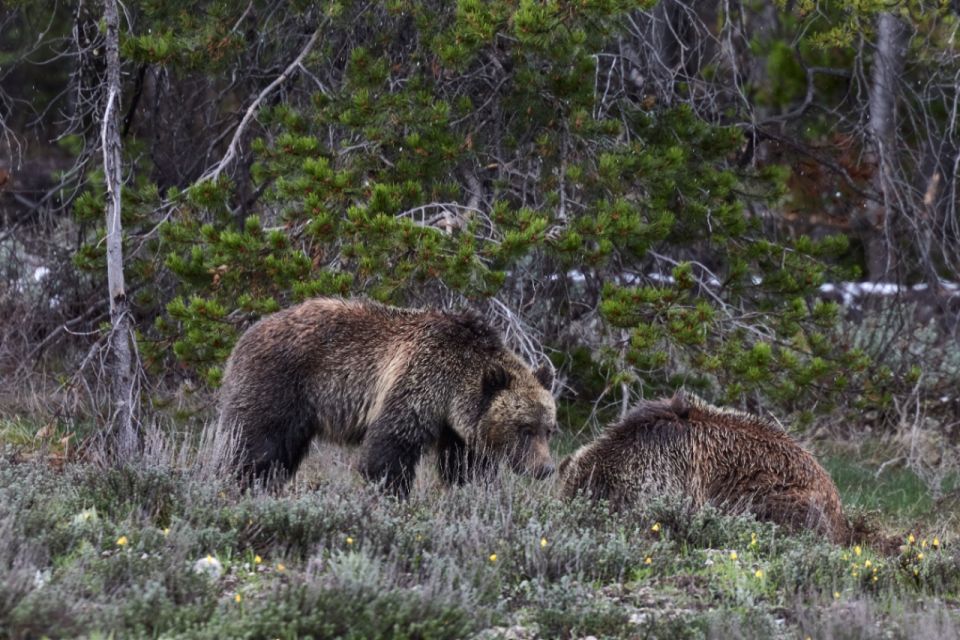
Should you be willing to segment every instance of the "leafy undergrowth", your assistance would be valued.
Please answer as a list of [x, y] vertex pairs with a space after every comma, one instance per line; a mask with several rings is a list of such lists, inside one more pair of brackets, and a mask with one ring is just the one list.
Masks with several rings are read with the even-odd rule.
[[[361, 482], [350, 468], [350, 456], [334, 449], [314, 457], [292, 485], [279, 494], [241, 494], [185, 457], [145, 459], [127, 468], [105, 470], [76, 462], [58, 468], [6, 445], [0, 467], [0, 637], [247, 638], [562, 638], [585, 637], [692, 638], [776, 637], [849, 638], [948, 638], [960, 634], [960, 541], [944, 519], [928, 514], [908, 529], [890, 530], [887, 514], [851, 504], [853, 514], [875, 538], [895, 539], [897, 544], [837, 547], [810, 535], [791, 536], [773, 526], [708, 510], [695, 513], [679, 503], [656, 502], [634, 511], [610, 513], [603, 504], [557, 500], [550, 484], [503, 475], [498, 482], [443, 491], [432, 480], [420, 480], [410, 501], [396, 502]], [[846, 499], [876, 495], [874, 490], [840, 483]]]

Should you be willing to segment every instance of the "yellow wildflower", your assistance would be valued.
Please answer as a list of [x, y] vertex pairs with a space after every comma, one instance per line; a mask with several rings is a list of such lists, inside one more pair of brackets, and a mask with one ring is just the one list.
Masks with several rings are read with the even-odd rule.
[[729, 556], [731, 560], [735, 560], [734, 561], [738, 559], [738, 555], [736, 551], [731, 551]]
[[921, 560], [924, 558], [924, 554], [922, 552], [917, 554], [917, 560]]
[[932, 545], [934, 548], [938, 548], [940, 546], [940, 542], [938, 537], [934, 537], [933, 542], [932, 540]]
[[751, 539], [750, 546], [755, 546], [758, 544], [757, 537], [755, 533], [751, 533]]
[[494, 553], [489, 556], [489, 561], [492, 562], [492, 563], [497, 561], [497, 555], [498, 554]]
[[913, 570], [913, 574], [916, 576], [917, 576], [919, 572], [918, 568], [914, 568]]
[[255, 555], [254, 559], [254, 563], [256, 564], [260, 564], [262, 563], [262, 559], [261, 556], [257, 555]]
[[652, 559], [650, 556], [646, 556], [648, 557], [645, 557], [644, 563], [648, 565], [652, 564]]
[[926, 548], [927, 546], [927, 541], [924, 537], [921, 542], [921, 548]]
[[284, 572], [286, 568], [284, 564], [282, 563], [277, 563], [276, 568], [278, 572]]
[[121, 547], [122, 547], [128, 544], [128, 540], [127, 536], [123, 535], [117, 539], [116, 544]]
[[855, 555], [859, 557], [862, 553], [862, 549], [860, 545], [858, 545], [854, 547], [854, 551]]
[[354, 541], [355, 540], [351, 537], [349, 535], [346, 539], [346, 544], [348, 545], [352, 545]]
[[908, 535], [908, 542], [909, 544], [913, 544], [915, 541], [915, 537], [912, 533]]
[[238, 593], [237, 593], [234, 598], [234, 599], [236, 603], [240, 603], [242, 600], [242, 596]]
[[655, 532], [659, 532], [661, 528], [661, 526], [659, 522], [652, 524], [651, 531]]
[[164, 528], [163, 531], [163, 535], [168, 537], [170, 530], [169, 528]]
[[833, 595], [836, 600], [839, 600], [841, 595], [839, 591], [835, 591]]
[[874, 583], [878, 582], [878, 576], [876, 575], [875, 574], [872, 578], [872, 580]]
[[757, 569], [754, 575], [758, 578], [762, 578], [764, 574], [762, 569]]
[[546, 548], [544, 547], [548, 546], [548, 542], [546, 538], [545, 537], [541, 537], [540, 542], [540, 547], [542, 548]]
[[864, 562], [864, 568], [868, 568], [872, 566], [872, 562], [869, 559]]

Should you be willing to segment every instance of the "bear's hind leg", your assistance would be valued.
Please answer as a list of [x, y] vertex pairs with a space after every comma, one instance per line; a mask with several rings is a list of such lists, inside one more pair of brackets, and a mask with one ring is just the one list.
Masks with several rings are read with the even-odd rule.
[[267, 485], [282, 485], [294, 475], [308, 452], [310, 443], [316, 432], [316, 419], [310, 411], [298, 411], [285, 416], [279, 416], [253, 430], [247, 430], [242, 447], [241, 455], [243, 475], [247, 486], [255, 482]]

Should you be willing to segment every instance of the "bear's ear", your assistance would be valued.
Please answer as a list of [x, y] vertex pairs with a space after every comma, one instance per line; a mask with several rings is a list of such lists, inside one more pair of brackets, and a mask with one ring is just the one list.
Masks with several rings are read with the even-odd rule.
[[499, 392], [508, 388], [511, 379], [510, 375], [504, 367], [495, 364], [485, 370], [482, 377], [481, 386], [483, 396], [489, 398]]
[[546, 390], [551, 391], [554, 380], [554, 375], [553, 368], [548, 364], [544, 364], [534, 371], [534, 376]]

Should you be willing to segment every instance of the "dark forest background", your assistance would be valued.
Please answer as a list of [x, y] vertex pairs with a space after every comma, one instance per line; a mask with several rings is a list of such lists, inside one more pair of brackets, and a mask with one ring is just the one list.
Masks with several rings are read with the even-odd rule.
[[[845, 433], [866, 429], [930, 439], [936, 451], [958, 439], [960, 215], [958, 211], [960, 64], [957, 3], [946, 2], [531, 2], [128, 2], [110, 22], [107, 2], [8, 2], [0, 12], [0, 365], [7, 413], [39, 415], [64, 432], [90, 433], [113, 419], [112, 354], [126, 343], [131, 420], [206, 418], [233, 340], [257, 317], [315, 295], [364, 296], [394, 304], [478, 309], [533, 364], [549, 359], [557, 369], [564, 425], [575, 431], [605, 423], [638, 399], [686, 387], [714, 400]], [[111, 317], [106, 219], [117, 211], [125, 308]], [[105, 146], [120, 162], [105, 171]]]

